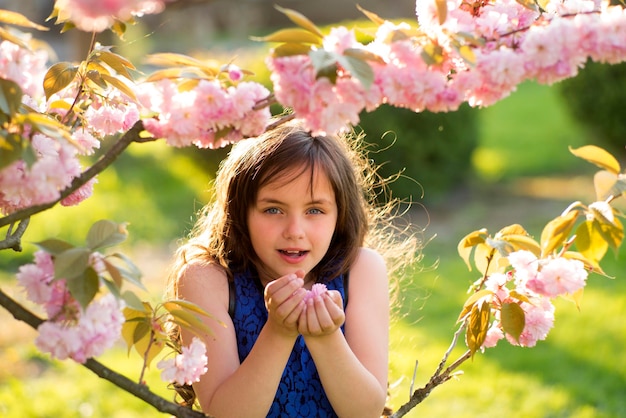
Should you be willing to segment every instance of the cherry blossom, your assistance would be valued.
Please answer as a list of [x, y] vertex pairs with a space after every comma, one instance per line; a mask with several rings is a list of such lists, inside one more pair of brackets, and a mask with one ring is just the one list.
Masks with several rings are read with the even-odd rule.
[[180, 384], [191, 384], [200, 380], [200, 376], [207, 372], [207, 366], [206, 348], [203, 342], [195, 336], [189, 346], [183, 346], [180, 353], [173, 358], [161, 360], [156, 367], [162, 370], [161, 375], [162, 380], [169, 382], [176, 382]]

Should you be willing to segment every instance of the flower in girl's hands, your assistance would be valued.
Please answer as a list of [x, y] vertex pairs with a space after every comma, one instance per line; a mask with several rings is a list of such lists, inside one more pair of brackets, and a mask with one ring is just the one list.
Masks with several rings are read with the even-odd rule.
[[327, 286], [321, 283], [317, 283], [312, 286], [311, 290], [308, 290], [304, 297], [305, 302], [316, 297], [321, 295], [327, 292]]

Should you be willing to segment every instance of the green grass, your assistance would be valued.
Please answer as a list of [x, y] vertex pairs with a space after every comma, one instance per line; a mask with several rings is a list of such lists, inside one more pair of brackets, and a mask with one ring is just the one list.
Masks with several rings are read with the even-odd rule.
[[[428, 208], [434, 219], [425, 234], [438, 236], [424, 249], [424, 267], [439, 260], [439, 269], [426, 269], [405, 279], [401, 312], [391, 330], [391, 402], [396, 408], [408, 399], [415, 362], [419, 361], [414, 388], [423, 386], [438, 365], [454, 334], [456, 318], [465, 298], [468, 285], [476, 279], [456, 253], [456, 242], [469, 231], [486, 226], [492, 232], [513, 222], [520, 222], [537, 236], [541, 226], [567, 206], [567, 200], [547, 201], [532, 196], [516, 194], [511, 186], [518, 177], [561, 175], [584, 172], [589, 166], [566, 151], [568, 145], [579, 146], [586, 142], [583, 133], [563, 112], [554, 89], [525, 83], [518, 92], [495, 106], [482, 110], [482, 140], [474, 160], [482, 179], [498, 185], [471, 189], [466, 197], [451, 197], [446, 206]], [[624, 249], [617, 258], [608, 255], [604, 269], [617, 277], [613, 280], [592, 275], [579, 312], [571, 302], [558, 301], [556, 325], [547, 339], [533, 348], [513, 347], [504, 342], [462, 365], [463, 375], [436, 388], [424, 402], [409, 413], [410, 417], [445, 417], [614, 418], [626, 416], [626, 358], [622, 353], [626, 342], [626, 279], [620, 276], [626, 262]], [[81, 241], [89, 224], [102, 217], [129, 222], [131, 237], [123, 250], [140, 259], [139, 265], [149, 271], [147, 275], [153, 299], [160, 298], [171, 242], [188, 231], [193, 213], [206, 198], [207, 176], [189, 159], [158, 144], [140, 144], [115, 164], [117, 168], [101, 176], [96, 195], [79, 207], [57, 209], [34, 219], [27, 240], [31, 242], [51, 235]], [[32, 418], [106, 417], [125, 418], [160, 416], [154, 409], [72, 362], [52, 362], [33, 347], [34, 332], [0, 311], [0, 321], [3, 325], [0, 342], [0, 416]], [[141, 363], [135, 353], [128, 358], [123, 347], [106, 354], [101, 361], [136, 380]], [[1, 287], [21, 296], [11, 286], [15, 262], [0, 252], [0, 266], [5, 272]], [[172, 395], [152, 369], [147, 379], [152, 389], [170, 399]], [[464, 346], [460, 341], [451, 358], [462, 354]], [[30, 261], [28, 253], [22, 262]]]

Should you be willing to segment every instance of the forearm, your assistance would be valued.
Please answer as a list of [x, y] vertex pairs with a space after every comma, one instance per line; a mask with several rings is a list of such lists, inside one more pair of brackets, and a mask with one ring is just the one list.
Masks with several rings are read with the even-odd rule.
[[257, 340], [248, 356], [232, 375], [227, 378], [215, 391], [207, 406], [203, 406], [204, 412], [217, 417], [265, 417], [269, 411], [277, 390], [282, 375], [297, 336], [287, 336], [275, 333], [266, 325], [261, 331]]
[[380, 417], [384, 407], [387, 393], [386, 388], [359, 360], [351, 350], [342, 332], [338, 330], [332, 334], [318, 337], [306, 336], [305, 341], [314, 361], [325, 391], [335, 411], [339, 417]]

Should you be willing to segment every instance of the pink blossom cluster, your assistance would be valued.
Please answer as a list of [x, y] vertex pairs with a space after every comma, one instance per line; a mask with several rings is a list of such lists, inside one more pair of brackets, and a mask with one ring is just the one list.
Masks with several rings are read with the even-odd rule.
[[258, 83], [245, 81], [225, 87], [219, 79], [213, 80], [200, 80], [193, 90], [179, 91], [177, 83], [166, 79], [155, 83], [144, 83], [137, 86], [138, 97], [145, 110], [151, 114], [156, 113], [156, 117], [144, 119], [144, 128], [157, 138], [164, 138], [171, 146], [180, 147], [194, 145], [201, 148], [218, 148], [251, 136], [256, 136], [264, 132], [272, 115], [267, 107], [254, 109], [258, 102], [268, 98], [270, 91]]
[[161, 360], [156, 367], [162, 370], [161, 375], [162, 380], [170, 383], [174, 382], [191, 385], [193, 383], [199, 381], [200, 377], [207, 371], [207, 363], [206, 348], [203, 342], [195, 336], [189, 346], [183, 346], [180, 353], [173, 358]]
[[[578, 260], [559, 257], [545, 259], [538, 259], [531, 251], [522, 250], [509, 254], [508, 259], [512, 268], [508, 273], [495, 273], [489, 276], [485, 284], [486, 289], [491, 290], [495, 299], [499, 304], [508, 303], [518, 303], [524, 312], [525, 318], [525, 323], [523, 331], [518, 340], [503, 332], [500, 320], [500, 311], [496, 309], [496, 318], [489, 330], [483, 348], [494, 347], [499, 339], [506, 337], [511, 344], [529, 347], [535, 346], [537, 341], [545, 339], [554, 324], [554, 306], [551, 301], [554, 297], [572, 295], [584, 288], [588, 274], [582, 262]], [[515, 294], [512, 294], [508, 286], [509, 282], [513, 284]], [[523, 295], [521, 301], [518, 295]]]
[[307, 290], [307, 291], [304, 297], [304, 301], [307, 301], [315, 298], [322, 295], [327, 292], [327, 288], [325, 284], [321, 283], [315, 283], [314, 285], [313, 283], [311, 290]]
[[[40, 134], [34, 134], [30, 142], [37, 159], [30, 166], [25, 160], [17, 160], [0, 171], [0, 212], [9, 213], [26, 207], [50, 202], [59, 198], [61, 191], [70, 186], [74, 178], [81, 174], [81, 165], [78, 159], [78, 148], [65, 141], [59, 141]], [[94, 178], [61, 202], [65, 205], [74, 205], [91, 195], [95, 179]]]
[[[111, 294], [107, 294], [94, 300], [84, 310], [71, 295], [67, 288], [65, 279], [54, 279], [54, 267], [51, 254], [39, 250], [35, 255], [35, 262], [21, 266], [17, 274], [18, 283], [24, 289], [29, 300], [44, 307], [48, 319], [38, 327], [39, 334], [34, 342], [40, 351], [49, 353], [53, 357], [61, 360], [70, 358], [82, 364], [89, 358], [98, 356], [111, 347], [119, 339], [125, 319], [122, 310], [125, 305]], [[101, 256], [97, 254], [90, 259], [95, 268], [100, 268]]]
[[76, 25], [78, 29], [88, 32], [101, 32], [112, 26], [116, 20], [124, 22], [131, 20], [135, 16], [141, 16], [145, 14], [157, 14], [164, 10], [165, 4], [172, 0], [100, 0], [96, 1], [90, 0], [56, 0], [55, 7], [58, 9], [61, 20], [69, 20]]
[[[474, 10], [463, 0], [447, 0], [448, 12], [446, 21], [440, 26], [434, 0], [418, 0], [416, 10], [423, 37], [392, 36], [398, 32], [409, 29], [407, 24], [385, 23], [379, 27], [374, 41], [366, 45], [357, 42], [353, 33], [344, 28], [335, 28], [323, 41], [324, 50], [342, 55], [346, 48], [356, 48], [375, 53], [381, 60], [368, 62], [374, 73], [373, 85], [365, 86], [343, 66], [338, 66], [336, 84], [324, 76], [318, 77], [310, 56], [306, 55], [267, 58], [276, 96], [282, 104], [292, 107], [298, 118], [303, 119], [311, 130], [317, 133], [342, 131], [358, 121], [360, 111], [374, 109], [384, 103], [417, 111], [427, 110], [435, 112], [454, 111], [465, 101], [472, 106], [488, 106], [509, 95], [523, 81], [533, 79], [540, 83], [550, 84], [576, 75], [589, 59], [600, 62], [617, 63], [626, 60], [626, 11], [620, 6], [609, 6], [607, 1], [555, 0], [547, 2], [547, 12], [542, 13], [525, 8], [515, 0], [488, 2]], [[442, 52], [434, 59], [441, 61], [434, 64], [424, 59], [434, 45]], [[457, 34], [472, 34], [474, 41]]]
[[44, 50], [31, 51], [21, 47], [9, 41], [2, 41], [0, 44], [0, 78], [8, 79], [13, 81], [20, 86], [24, 94], [34, 97], [39, 97], [43, 96], [43, 83], [44, 75], [47, 69], [48, 55]]

